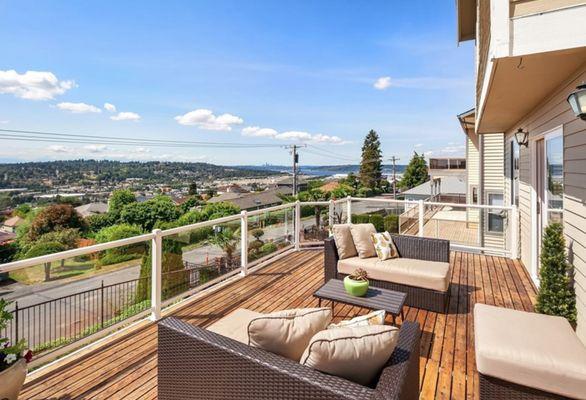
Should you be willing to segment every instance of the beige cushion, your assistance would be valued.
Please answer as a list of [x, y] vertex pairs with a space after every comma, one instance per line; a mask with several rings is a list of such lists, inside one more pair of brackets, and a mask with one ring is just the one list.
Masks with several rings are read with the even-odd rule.
[[234, 311], [206, 328], [206, 329], [211, 331], [238, 341], [248, 345], [248, 326], [251, 320], [263, 314], [242, 308]]
[[366, 259], [362, 259], [355, 257], [338, 261], [338, 272], [345, 274], [350, 274], [357, 268], [362, 268], [367, 271], [369, 279], [380, 280], [440, 291], [444, 292], [448, 290], [450, 282], [450, 263], [428, 261], [405, 258], [395, 258], [382, 261], [375, 257]]
[[365, 224], [353, 224], [350, 226], [350, 230], [353, 240], [355, 246], [358, 254], [358, 257], [363, 258], [376, 257], [375, 249], [371, 237], [371, 233], [376, 233], [376, 230], [373, 224], [369, 223]]
[[474, 310], [475, 346], [477, 368], [480, 373], [518, 384], [573, 398], [586, 399], [586, 347], [582, 344], [566, 319], [562, 318], [501, 308], [477, 303]]
[[385, 260], [398, 257], [399, 256], [398, 251], [392, 239], [391, 235], [387, 231], [382, 233], [371, 233], [371, 239], [374, 245], [376, 254], [379, 260]]
[[249, 345], [263, 349], [283, 356], [298, 362], [313, 335], [322, 330], [326, 329], [332, 318], [332, 314], [330, 308], [309, 308], [307, 309], [300, 309], [286, 310], [258, 316], [250, 321], [248, 325], [248, 331]]
[[350, 224], [338, 224], [332, 226], [332, 231], [336, 245], [339, 258], [343, 259], [357, 256], [358, 253], [354, 244], [350, 230]]
[[396, 327], [379, 325], [331, 329], [319, 332], [312, 339], [300, 360], [302, 364], [323, 372], [334, 375], [365, 385], [370, 384], [389, 359], [397, 343], [399, 332]]
[[344, 320], [336, 324], [333, 323], [328, 326], [328, 329], [333, 329], [343, 327], [353, 327], [375, 325], [384, 325], [386, 312], [383, 310], [377, 310], [362, 316], [358, 316], [349, 320]]

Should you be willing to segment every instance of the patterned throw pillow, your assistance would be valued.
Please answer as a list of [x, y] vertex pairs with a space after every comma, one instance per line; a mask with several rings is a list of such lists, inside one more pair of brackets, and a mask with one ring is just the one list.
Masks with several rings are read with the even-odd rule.
[[398, 257], [398, 252], [390, 234], [386, 232], [381, 233], [371, 233], [371, 239], [374, 245], [376, 253], [378, 257], [382, 261]]
[[380, 325], [384, 325], [385, 321], [385, 314], [386, 314], [384, 310], [378, 310], [368, 314], [356, 317], [349, 320], [345, 320], [340, 322], [336, 324], [333, 323], [329, 325], [327, 329], [333, 329], [343, 327], [356, 327], [361, 326]]

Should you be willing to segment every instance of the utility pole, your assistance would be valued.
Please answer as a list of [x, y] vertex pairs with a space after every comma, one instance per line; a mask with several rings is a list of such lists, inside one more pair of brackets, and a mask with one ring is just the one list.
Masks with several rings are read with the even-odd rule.
[[393, 181], [393, 199], [396, 199], [396, 161], [400, 160], [400, 159], [394, 156], [388, 160], [392, 161]]
[[298, 149], [302, 147], [306, 147], [306, 145], [299, 145], [293, 144], [295, 145], [289, 145], [284, 147], [291, 149], [291, 153], [293, 157], [293, 163], [292, 167], [293, 177], [293, 194], [295, 197], [298, 193], [298, 168], [299, 158]]

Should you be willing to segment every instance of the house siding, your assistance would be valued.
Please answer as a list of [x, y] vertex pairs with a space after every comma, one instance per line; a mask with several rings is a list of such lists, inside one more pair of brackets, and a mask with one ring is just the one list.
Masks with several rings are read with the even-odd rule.
[[[480, 175], [480, 155], [479, 150], [471, 139], [467, 137], [466, 147], [467, 177], [467, 204], [473, 204], [473, 186], [477, 187], [477, 193], [479, 193]], [[467, 217], [469, 222], [478, 222], [479, 213], [477, 209], [467, 209]]]
[[[586, 122], [577, 119], [565, 99], [582, 81], [586, 81], [586, 63], [563, 84], [558, 87], [549, 97], [507, 132], [507, 138], [511, 137], [519, 126], [530, 132], [530, 138], [535, 138], [560, 126], [563, 126], [564, 156], [564, 231], [567, 242], [570, 263], [574, 264], [578, 315], [577, 333], [581, 340], [586, 344]], [[520, 158], [520, 192], [521, 258], [528, 270], [532, 264], [533, 255], [531, 249], [532, 230], [531, 215], [532, 167], [533, 146], [527, 148], [521, 147]]]
[[[501, 194], [504, 198], [505, 171], [504, 162], [504, 133], [495, 133], [493, 134], [483, 134], [481, 137], [483, 141], [483, 166], [484, 170], [483, 177], [483, 188], [484, 204], [488, 204], [488, 197], [489, 193]], [[494, 233], [486, 231], [485, 236], [485, 247], [502, 248], [505, 241], [505, 233]], [[488, 224], [486, 223], [483, 225], [488, 229]]]

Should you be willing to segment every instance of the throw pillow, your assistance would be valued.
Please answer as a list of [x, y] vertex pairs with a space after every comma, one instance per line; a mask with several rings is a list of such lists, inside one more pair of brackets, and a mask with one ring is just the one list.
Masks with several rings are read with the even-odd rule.
[[344, 259], [357, 256], [357, 251], [355, 246], [353, 240], [350, 230], [350, 224], [337, 224], [332, 226], [332, 231], [336, 245], [339, 258]]
[[350, 230], [359, 258], [367, 258], [376, 257], [376, 253], [373, 242], [370, 237], [370, 233], [376, 233], [376, 230], [373, 224], [369, 223], [365, 224], [353, 224], [350, 226]]
[[383, 310], [378, 310], [368, 314], [356, 317], [349, 320], [345, 320], [340, 322], [336, 324], [330, 324], [327, 329], [332, 329], [344, 327], [348, 328], [349, 327], [367, 326], [374, 325], [384, 325], [386, 312]]
[[309, 308], [305, 309], [299, 309], [285, 310], [262, 315], [252, 319], [248, 325], [248, 344], [254, 347], [258, 347], [298, 362], [312, 337], [318, 332], [325, 329], [331, 321], [332, 315], [330, 308]]
[[302, 364], [323, 372], [341, 377], [363, 385], [369, 385], [386, 363], [393, 352], [398, 340], [399, 332], [397, 327], [382, 325], [330, 329], [319, 332], [312, 338], [300, 361]]
[[394, 258], [398, 257], [398, 252], [390, 234], [387, 231], [382, 233], [377, 233], [371, 234], [371, 239], [374, 245], [376, 254], [380, 260], [384, 261], [385, 260]]

